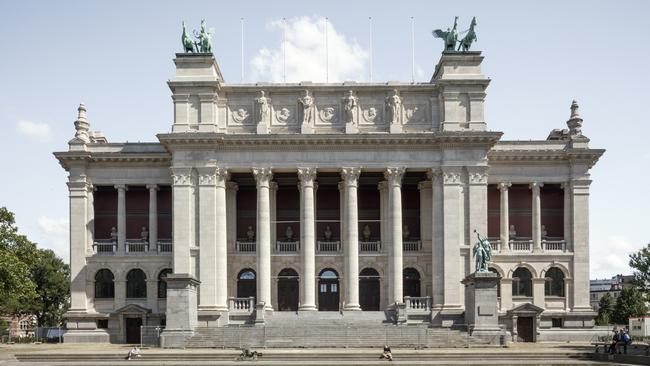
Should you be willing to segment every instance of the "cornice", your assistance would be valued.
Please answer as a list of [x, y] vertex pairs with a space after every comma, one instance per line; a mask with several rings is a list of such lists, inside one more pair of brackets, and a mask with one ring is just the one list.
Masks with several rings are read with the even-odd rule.
[[82, 163], [86, 164], [91, 163], [117, 163], [138, 164], [143, 163], [147, 165], [167, 165], [171, 163], [171, 155], [168, 153], [128, 153], [112, 152], [108, 153], [96, 152], [55, 152], [54, 156], [58, 159], [60, 164], [64, 169], [68, 170], [71, 164], [78, 163]]
[[575, 149], [567, 148], [562, 150], [554, 149], [542, 149], [528, 150], [524, 149], [510, 150], [490, 150], [488, 153], [488, 160], [490, 165], [496, 162], [506, 162], [510, 163], [517, 162], [533, 163], [540, 162], [583, 162], [591, 168], [599, 159], [604, 153], [605, 149]]

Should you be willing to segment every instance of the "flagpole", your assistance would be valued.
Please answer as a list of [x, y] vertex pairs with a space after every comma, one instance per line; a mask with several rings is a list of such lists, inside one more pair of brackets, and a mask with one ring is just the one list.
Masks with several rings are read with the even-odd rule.
[[372, 27], [373, 23], [372, 21], [372, 17], [369, 17], [369, 62], [369, 81], [372, 82], [373, 78], [373, 35], [372, 31], [373, 31]]
[[283, 57], [283, 82], [286, 83], [286, 18], [282, 18], [283, 24], [283, 41], [282, 45]]
[[326, 65], [326, 82], [329, 82], [329, 61], [328, 42], [328, 19], [326, 16], [325, 21], [325, 37]]
[[241, 81], [243, 84], [244, 80], [244, 18], [242, 18], [244, 17], [240, 18], [241, 38]]
[[412, 79], [412, 83], [414, 83], [414, 76], [415, 60], [414, 62], [415, 56], [415, 46], [414, 27], [414, 18], [415, 17], [411, 16], [411, 29], [412, 57], [412, 73], [411, 75]]

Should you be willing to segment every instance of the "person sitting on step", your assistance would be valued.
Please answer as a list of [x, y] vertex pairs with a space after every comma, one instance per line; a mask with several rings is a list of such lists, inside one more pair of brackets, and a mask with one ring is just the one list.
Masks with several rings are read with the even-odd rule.
[[380, 359], [386, 359], [389, 361], [393, 361], [392, 353], [390, 348], [387, 344], [383, 347], [383, 351], [379, 358]]

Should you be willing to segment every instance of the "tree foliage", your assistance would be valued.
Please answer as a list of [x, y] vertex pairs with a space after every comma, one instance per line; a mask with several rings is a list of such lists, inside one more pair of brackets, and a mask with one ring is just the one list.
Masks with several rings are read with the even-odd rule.
[[646, 247], [641, 249], [640, 251], [636, 253], [630, 254], [630, 259], [629, 263], [630, 267], [634, 270], [633, 274], [636, 285], [640, 287], [642, 290], [647, 291], [650, 287], [650, 242]]
[[606, 325], [610, 324], [610, 320], [611, 320], [614, 309], [614, 302], [612, 297], [609, 293], [605, 293], [603, 297], [599, 301], [599, 305], [598, 314], [596, 320], [597, 325]]
[[37, 316], [39, 326], [52, 326], [61, 324], [63, 313], [67, 310], [69, 297], [69, 282], [70, 272], [68, 266], [50, 250], [40, 249], [24, 235], [20, 235], [16, 226], [14, 214], [2, 206], [0, 212], [0, 314], [14, 314], [29, 313]]
[[648, 310], [644, 293], [633, 287], [629, 287], [627, 288], [623, 288], [616, 302], [612, 316], [612, 321], [618, 324], [628, 324], [629, 318], [634, 317], [645, 316]]

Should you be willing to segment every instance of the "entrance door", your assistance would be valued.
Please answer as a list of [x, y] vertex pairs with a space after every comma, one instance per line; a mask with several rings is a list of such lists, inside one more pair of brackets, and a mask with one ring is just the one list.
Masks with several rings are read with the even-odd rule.
[[405, 268], [403, 271], [403, 295], [413, 297], [421, 297], [420, 286], [420, 274], [416, 269], [412, 268]]
[[242, 298], [252, 297], [256, 297], [256, 277], [255, 272], [251, 269], [245, 269], [239, 272], [237, 283], [237, 297]]
[[380, 307], [380, 284], [378, 272], [372, 268], [366, 268], [360, 272], [359, 279], [359, 300], [362, 311], [379, 311]]
[[142, 318], [126, 318], [125, 323], [126, 321], [126, 344], [139, 344], [141, 341], [141, 334]]
[[277, 290], [278, 308], [279, 311], [298, 311], [299, 295], [299, 291], [298, 274], [292, 269], [285, 268], [278, 275], [278, 286]]
[[517, 317], [517, 334], [518, 342], [534, 342], [533, 332], [534, 332], [534, 317]]
[[337, 272], [332, 269], [324, 269], [319, 276], [319, 284], [318, 307], [318, 311], [339, 311], [339, 301], [340, 297], [339, 290], [339, 280]]

